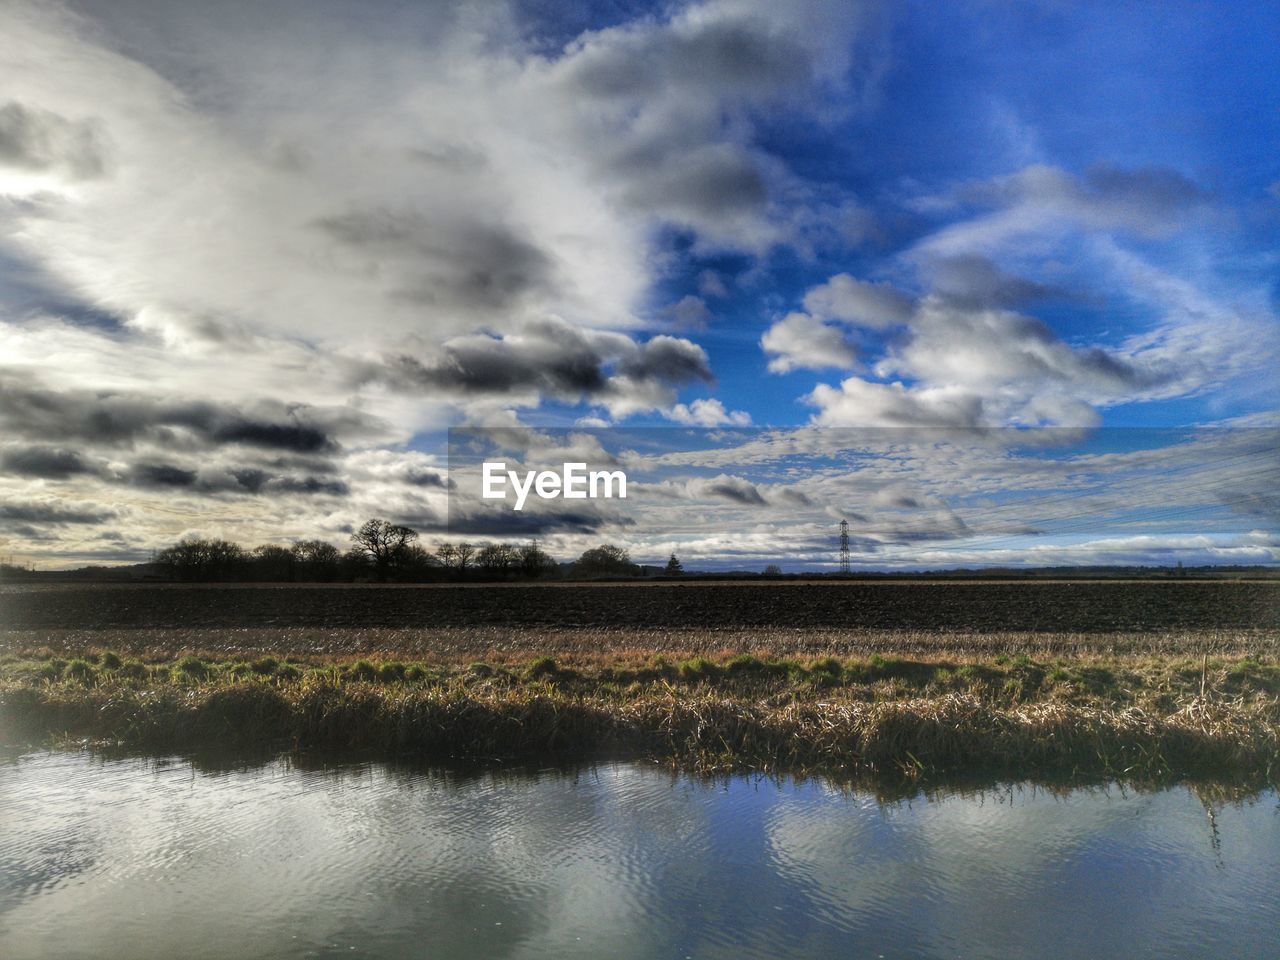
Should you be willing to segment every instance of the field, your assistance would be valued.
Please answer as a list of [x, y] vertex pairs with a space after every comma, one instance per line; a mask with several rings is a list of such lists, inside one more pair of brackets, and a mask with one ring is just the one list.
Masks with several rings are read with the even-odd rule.
[[0, 737], [49, 737], [167, 752], [230, 744], [411, 754], [438, 761], [637, 756], [703, 769], [890, 773], [910, 777], [989, 771], [1012, 776], [1051, 773], [1110, 779], [1224, 777], [1274, 783], [1280, 772], [1280, 582], [997, 582], [579, 584], [530, 586], [7, 586], [0, 593]]

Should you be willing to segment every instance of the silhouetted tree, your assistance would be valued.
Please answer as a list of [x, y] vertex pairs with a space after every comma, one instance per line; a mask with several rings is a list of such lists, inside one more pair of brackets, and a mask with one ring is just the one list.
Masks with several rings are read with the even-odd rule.
[[476, 555], [476, 564], [488, 578], [501, 578], [507, 575], [517, 559], [515, 551], [508, 544], [492, 543], [482, 547]]
[[670, 557], [664, 569], [664, 574], [668, 576], [678, 576], [683, 574], [684, 570], [682, 564], [674, 552], [670, 556]]
[[252, 556], [252, 565], [256, 579], [271, 582], [292, 582], [295, 578], [295, 568], [296, 558], [292, 547], [272, 544], [264, 544], [254, 549]]
[[529, 578], [539, 578], [548, 576], [556, 570], [556, 563], [550, 556], [540, 549], [538, 541], [534, 540], [519, 549], [518, 562], [521, 574]]
[[247, 557], [244, 550], [237, 544], [220, 539], [185, 538], [174, 545], [159, 552], [156, 556], [156, 562], [172, 576], [185, 581], [220, 580], [235, 579], [244, 575]]
[[433, 555], [417, 543], [408, 543], [398, 554], [394, 568], [395, 579], [410, 581], [418, 581], [430, 579], [439, 564]]
[[767, 577], [776, 577], [782, 575], [782, 571], [779, 565], [775, 564], [768, 564], [763, 571], [763, 575]]
[[418, 536], [417, 532], [407, 527], [394, 524], [387, 520], [370, 519], [351, 535], [352, 542], [357, 549], [362, 551], [372, 562], [379, 580], [384, 579], [389, 569], [399, 563], [403, 558], [403, 552]]
[[292, 546], [295, 562], [295, 571], [298, 579], [308, 581], [330, 581], [338, 576], [341, 554], [337, 547], [323, 540], [314, 539], [299, 541]]
[[584, 578], [608, 576], [637, 576], [640, 572], [639, 567], [631, 561], [628, 551], [614, 545], [607, 544], [585, 551], [573, 565], [573, 575]]

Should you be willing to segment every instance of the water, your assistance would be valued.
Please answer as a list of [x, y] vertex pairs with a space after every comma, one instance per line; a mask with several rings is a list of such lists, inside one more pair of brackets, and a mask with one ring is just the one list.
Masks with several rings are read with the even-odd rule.
[[1186, 788], [1138, 794], [1116, 788], [1053, 793], [1026, 787], [888, 803], [819, 785], [738, 777], [711, 783], [629, 763], [571, 772], [466, 775], [365, 764], [312, 770], [282, 760], [232, 771], [203, 772], [182, 761], [103, 760], [76, 753], [41, 753], [0, 760], [0, 957], [215, 958], [334, 956], [421, 957], [931, 957], [1189, 957], [1280, 958], [1280, 810], [1275, 793], [1208, 808]]

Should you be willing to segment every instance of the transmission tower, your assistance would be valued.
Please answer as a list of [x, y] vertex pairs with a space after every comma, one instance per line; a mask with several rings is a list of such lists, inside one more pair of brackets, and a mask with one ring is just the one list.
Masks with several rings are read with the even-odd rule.
[[850, 571], [850, 554], [848, 525], [847, 520], [842, 519], [839, 526], [840, 532], [840, 541], [839, 560], [840, 572], [847, 575]]

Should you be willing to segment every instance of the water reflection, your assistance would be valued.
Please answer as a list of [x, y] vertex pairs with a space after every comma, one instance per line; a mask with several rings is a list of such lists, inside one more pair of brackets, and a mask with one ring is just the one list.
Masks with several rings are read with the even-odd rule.
[[1169, 957], [1273, 957], [1280, 934], [1280, 819], [1274, 792], [1210, 805], [1186, 787], [1136, 793], [1119, 787], [1066, 790], [1014, 787], [933, 793], [894, 800], [826, 784], [739, 777], [704, 780], [632, 763], [565, 771], [439, 771], [380, 764], [288, 760], [198, 767], [190, 763], [52, 753], [0, 758], [0, 956], [213, 957], [368, 955], [383, 957], [753, 957], [757, 956], [1070, 957], [1153, 954]]

